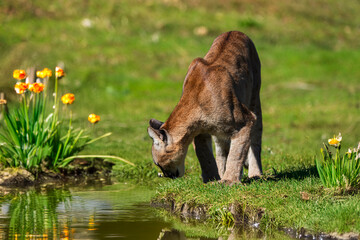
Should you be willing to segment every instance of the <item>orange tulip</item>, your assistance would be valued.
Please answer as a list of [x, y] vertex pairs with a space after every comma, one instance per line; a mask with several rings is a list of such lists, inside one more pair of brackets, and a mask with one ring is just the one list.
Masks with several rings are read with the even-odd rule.
[[64, 76], [65, 75], [64, 70], [59, 67], [56, 67], [55, 76], [58, 78], [60, 78]]
[[36, 76], [40, 78], [51, 77], [52, 75], [52, 71], [50, 69], [46, 68], [42, 69], [44, 70], [38, 71], [36, 72]]
[[52, 71], [50, 69], [46, 68], [42, 69], [44, 70], [38, 71], [36, 72], [36, 76], [40, 78], [51, 77], [52, 75]]
[[15, 87], [14, 87], [17, 94], [22, 94], [28, 89], [29, 85], [29, 84], [21, 82], [19, 82], [15, 84]]
[[22, 80], [26, 78], [26, 74], [25, 70], [21, 70], [17, 69], [18, 70], [14, 70], [13, 75], [14, 78], [18, 80]]
[[35, 93], [39, 93], [43, 91], [44, 89], [44, 84], [40, 83], [34, 83], [29, 85], [29, 90]]
[[88, 117], [88, 121], [94, 124], [100, 121], [100, 116], [95, 114], [90, 114]]
[[42, 71], [37, 71], [36, 74], [37, 77], [40, 78], [45, 78], [46, 76], [46, 72]]
[[50, 69], [46, 68], [45, 68], [41, 71], [44, 72], [47, 77], [51, 77], [52, 75], [52, 71]]
[[70, 93], [68, 93], [66, 94], [61, 97], [61, 101], [65, 104], [72, 104], [74, 102], [75, 98], [74, 94]]

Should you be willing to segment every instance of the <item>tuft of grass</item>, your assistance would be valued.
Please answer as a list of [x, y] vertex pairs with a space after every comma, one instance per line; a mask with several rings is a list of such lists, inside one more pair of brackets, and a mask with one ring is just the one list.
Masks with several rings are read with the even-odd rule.
[[328, 145], [324, 143], [324, 148], [326, 149], [321, 148], [322, 159], [316, 159], [316, 165], [320, 178], [322, 182], [325, 187], [330, 188], [336, 189], [344, 192], [354, 190], [358, 190], [360, 186], [360, 142], [357, 149], [353, 148], [353, 150], [349, 148], [348, 152], [344, 155], [340, 155], [341, 143], [342, 138], [340, 133], [339, 136], [329, 139], [329, 145], [335, 148], [335, 154], [330, 150]]

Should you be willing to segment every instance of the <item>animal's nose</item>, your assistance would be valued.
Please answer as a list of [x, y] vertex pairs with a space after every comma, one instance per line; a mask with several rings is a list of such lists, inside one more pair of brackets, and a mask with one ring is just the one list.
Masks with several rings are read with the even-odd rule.
[[180, 175], [178, 169], [175, 173], [163, 171], [164, 177], [167, 177], [173, 179], [180, 177], [178, 176]]
[[179, 175], [179, 170], [177, 169], [175, 173], [170, 172], [170, 174], [169, 172], [167, 176], [170, 178], [174, 179], [178, 178], [180, 174]]
[[159, 177], [163, 177], [162, 176], [170, 178], [174, 179], [179, 177], [180, 173], [178, 169], [177, 169], [175, 173], [173, 173], [170, 171], [165, 171], [161, 166], [157, 164], [157, 165], [160, 169], [162, 171], [163, 175], [161, 175], [159, 172], [158, 175]]

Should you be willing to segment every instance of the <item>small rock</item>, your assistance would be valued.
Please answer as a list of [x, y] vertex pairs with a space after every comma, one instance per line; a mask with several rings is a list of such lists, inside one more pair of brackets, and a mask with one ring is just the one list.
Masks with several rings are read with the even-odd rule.
[[7, 186], [25, 186], [33, 184], [35, 180], [35, 177], [28, 171], [24, 169], [20, 168], [6, 168], [0, 172], [0, 185]]

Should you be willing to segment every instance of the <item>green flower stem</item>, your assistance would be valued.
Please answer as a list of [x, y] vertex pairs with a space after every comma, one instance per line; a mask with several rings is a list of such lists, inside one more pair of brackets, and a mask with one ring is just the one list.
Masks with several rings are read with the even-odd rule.
[[70, 108], [70, 112], [69, 116], [70, 114], [69, 127], [69, 134], [70, 134], [72, 123], [72, 111]]
[[55, 105], [57, 103], [57, 99], [58, 87], [58, 78], [56, 75], [55, 80]]
[[57, 120], [58, 112], [58, 78], [56, 75], [55, 80], [55, 90], [54, 95], [55, 93], [54, 100], [54, 112], [52, 126], [52, 130], [54, 130]]
[[71, 133], [72, 119], [72, 110], [70, 110], [70, 114], [69, 127], [67, 136], [64, 146], [66, 146], [69, 142], [71, 137]]
[[24, 93], [23, 98], [23, 110], [25, 115], [26, 127], [26, 133], [29, 133], [29, 119], [28, 110], [29, 110], [27, 105], [26, 96]]
[[[46, 101], [46, 93], [45, 88], [42, 95], [43, 99], [42, 100], [42, 110], [41, 108], [42, 112], [42, 123], [45, 119], [45, 115]], [[46, 89], [46, 84], [45, 87]]]
[[104, 138], [109, 136], [113, 133], [109, 132], [101, 136], [91, 140], [86, 143], [86, 145], [88, 145], [103, 138]]

